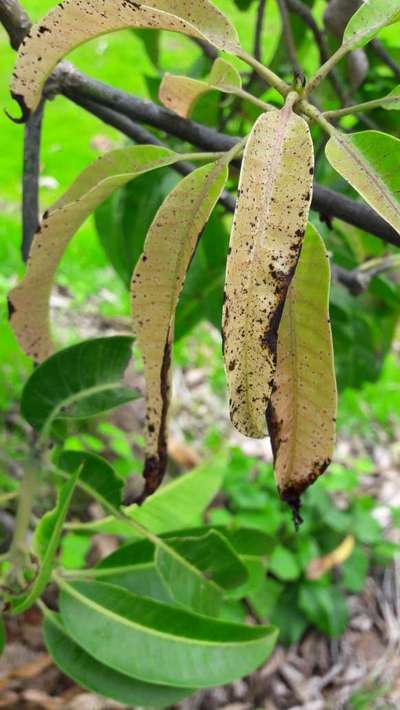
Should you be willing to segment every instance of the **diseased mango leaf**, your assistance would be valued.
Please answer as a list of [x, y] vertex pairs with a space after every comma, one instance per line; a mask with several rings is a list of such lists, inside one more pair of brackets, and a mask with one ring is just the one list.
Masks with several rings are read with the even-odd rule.
[[294, 113], [289, 103], [280, 111], [272, 111], [261, 116], [256, 123], [246, 146], [241, 172], [238, 201], [234, 221], [227, 264], [223, 326], [225, 368], [229, 387], [231, 419], [235, 427], [245, 435], [257, 438], [266, 437], [267, 429], [265, 414], [272, 388], [275, 370], [277, 333], [285, 298], [297, 261], [307, 222], [312, 192], [313, 172], [313, 149], [309, 128], [303, 119]]
[[54, 352], [49, 330], [49, 300], [52, 284], [57, 267], [72, 237], [85, 220], [114, 190], [130, 181], [136, 176], [159, 167], [170, 165], [179, 160], [180, 156], [166, 148], [151, 146], [136, 146], [125, 149], [112, 151], [96, 160], [83, 171], [72, 185], [44, 216], [33, 241], [25, 275], [22, 282], [9, 293], [10, 323], [22, 349], [37, 362], [41, 362]]
[[325, 471], [330, 462], [334, 448], [337, 399], [332, 340], [329, 316], [329, 301], [330, 271], [327, 253], [323, 241], [314, 227], [308, 224], [296, 272], [289, 288], [278, 333], [277, 362], [273, 391], [267, 410], [267, 420], [274, 456], [275, 476], [281, 497], [289, 503], [298, 515], [300, 494]]
[[[61, 618], [67, 632], [86, 652], [95, 656], [97, 660], [128, 676], [146, 681], [181, 687], [207, 687], [228, 683], [253, 671], [270, 655], [276, 640], [277, 630], [270, 626], [248, 626], [211, 619], [149, 599], [139, 597], [121, 588], [98, 582], [82, 582], [71, 584], [63, 583], [60, 604]], [[99, 643], [99, 638], [107, 638], [107, 643]], [[159, 662], [164, 658], [169, 662]]]
[[351, 18], [345, 29], [343, 37], [343, 45], [351, 49], [362, 47], [366, 44], [384, 27], [400, 20], [400, 0], [366, 0], [355, 13]]
[[146, 457], [144, 470], [145, 486], [144, 496], [151, 494], [157, 489], [164, 475], [167, 459], [166, 424], [169, 403], [171, 346], [175, 311], [188, 267], [195, 251], [200, 234], [220, 196], [228, 176], [227, 162], [223, 159], [197, 169], [181, 181], [169, 195], [159, 210], [147, 235], [143, 254], [137, 265], [132, 278], [132, 300], [133, 328], [143, 358], [146, 387]]
[[346, 135], [336, 131], [329, 140], [326, 147], [326, 155], [329, 161], [336, 171], [350, 183], [369, 204], [375, 210], [400, 233], [400, 173], [398, 168], [400, 161], [400, 140], [387, 134], [372, 130]]
[[174, 704], [192, 692], [190, 689], [184, 689], [146, 683], [120, 673], [101, 663], [85, 651], [68, 635], [58, 615], [48, 611], [45, 617], [43, 628], [44, 640], [48, 651], [54, 662], [62, 672], [66, 674], [82, 687], [90, 691], [94, 692], [128, 706], [140, 704], [141, 707], [162, 708], [170, 704]]
[[45, 80], [59, 61], [76, 47], [93, 38], [128, 27], [172, 30], [208, 41], [219, 49], [236, 52], [240, 49], [236, 31], [227, 18], [208, 0], [148, 0], [137, 2], [133, 0], [84, 0], [64, 0], [32, 28], [20, 47], [13, 77], [11, 89], [13, 97], [20, 103], [24, 119], [37, 107]]
[[77, 468], [70, 478], [60, 489], [56, 506], [53, 510], [46, 513], [38, 523], [33, 540], [33, 550], [37, 555], [40, 562], [39, 572], [35, 578], [30, 589], [21, 596], [11, 601], [13, 614], [19, 614], [31, 607], [44, 591], [50, 579], [63, 528], [64, 523], [80, 473], [80, 468]]
[[217, 58], [214, 63], [207, 81], [203, 81], [182, 76], [166, 73], [162, 80], [159, 91], [159, 99], [166, 107], [183, 117], [188, 117], [190, 114], [196, 101], [204, 94], [211, 90], [220, 90], [226, 93], [234, 93], [241, 89], [242, 85], [240, 74], [230, 63], [223, 59]]
[[21, 413], [31, 426], [44, 437], [51, 432], [52, 425], [56, 420], [85, 418], [99, 414], [138, 398], [138, 394], [121, 382], [131, 356], [132, 338], [125, 336], [115, 336], [85, 341], [60, 351], [41, 364], [31, 375], [23, 390], [21, 400]]

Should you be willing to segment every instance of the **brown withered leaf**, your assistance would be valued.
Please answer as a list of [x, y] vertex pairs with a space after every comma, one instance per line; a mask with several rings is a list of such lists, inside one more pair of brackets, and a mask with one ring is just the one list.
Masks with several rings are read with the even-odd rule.
[[166, 429], [170, 392], [171, 351], [175, 310], [184, 281], [200, 235], [226, 183], [228, 172], [226, 161], [222, 160], [199, 168], [183, 179], [169, 195], [159, 210], [147, 234], [143, 254], [137, 265], [132, 278], [132, 303], [133, 327], [143, 359], [146, 388], [146, 455], [144, 471], [145, 484], [144, 497], [153, 493], [161, 483], [167, 461], [167, 448]]
[[246, 146], [241, 172], [238, 201], [231, 238], [227, 266], [223, 323], [225, 369], [229, 386], [231, 419], [234, 425], [241, 433], [254, 438], [261, 438], [267, 435], [266, 413], [275, 374], [277, 333], [286, 295], [297, 261], [307, 222], [311, 199], [313, 178], [313, 148], [309, 129], [305, 121], [293, 111], [288, 102], [284, 109], [263, 114], [256, 123]]
[[329, 303], [330, 271], [328, 257], [323, 241], [314, 227], [308, 225], [298, 265], [288, 292], [278, 333], [277, 364], [273, 391], [267, 411], [268, 426], [274, 455], [275, 476], [281, 497], [291, 505], [297, 521], [299, 522], [299, 500], [301, 493], [325, 471], [330, 462], [334, 448], [337, 399], [332, 339], [329, 317]]

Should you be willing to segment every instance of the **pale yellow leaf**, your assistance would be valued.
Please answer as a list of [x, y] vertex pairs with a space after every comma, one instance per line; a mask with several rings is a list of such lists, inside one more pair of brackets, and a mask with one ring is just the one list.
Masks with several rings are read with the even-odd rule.
[[179, 155], [167, 149], [153, 146], [135, 146], [130, 148], [113, 151], [99, 158], [85, 169], [73, 184], [49, 211], [45, 213], [32, 244], [25, 275], [21, 283], [9, 293], [9, 309], [11, 325], [22, 349], [37, 362], [41, 362], [51, 355], [54, 349], [49, 328], [49, 300], [55, 273], [61, 259], [73, 235], [95, 208], [115, 190], [140, 174], [156, 168], [169, 165], [180, 159]]
[[272, 111], [261, 116], [256, 123], [246, 146], [240, 180], [238, 201], [231, 238], [227, 267], [223, 324], [225, 366], [229, 388], [231, 417], [234, 426], [245, 435], [260, 438], [267, 435], [266, 412], [275, 374], [277, 333], [285, 298], [297, 261], [308, 218], [313, 182], [313, 148], [309, 129], [305, 121], [287, 105], [280, 111]]
[[328, 257], [323, 241], [314, 227], [308, 224], [298, 265], [288, 292], [278, 333], [277, 364], [273, 392], [267, 411], [268, 424], [274, 456], [275, 476], [281, 497], [291, 505], [295, 513], [299, 513], [299, 496], [329, 465], [334, 448], [337, 399], [332, 340], [329, 316], [330, 271]]
[[226, 93], [234, 93], [241, 88], [241, 79], [240, 75], [234, 67], [225, 60], [218, 58], [214, 63], [208, 80], [203, 81], [169, 73], [165, 74], [161, 83], [159, 91], [159, 97], [161, 102], [168, 108], [183, 117], [188, 117], [192, 110], [196, 101], [203, 95], [213, 89], [220, 90]]
[[171, 345], [173, 338], [173, 324], [175, 311], [183, 284], [200, 235], [224, 188], [228, 174], [226, 161], [222, 160], [197, 169], [181, 181], [169, 195], [159, 210], [150, 228], [145, 242], [143, 254], [137, 265], [132, 278], [132, 303], [133, 329], [143, 358], [146, 387], [146, 455], [144, 475], [146, 481], [145, 496], [154, 492], [160, 483], [165, 470], [167, 455], [166, 426], [170, 389]]
[[207, 40], [219, 49], [235, 52], [239, 51], [239, 43], [236, 31], [227, 18], [208, 0], [145, 0], [145, 2], [129, 0], [64, 0], [33, 27], [21, 45], [11, 87], [13, 96], [20, 104], [25, 117], [37, 107], [45, 80], [59, 61], [74, 48], [95, 37], [129, 27], [172, 30]]

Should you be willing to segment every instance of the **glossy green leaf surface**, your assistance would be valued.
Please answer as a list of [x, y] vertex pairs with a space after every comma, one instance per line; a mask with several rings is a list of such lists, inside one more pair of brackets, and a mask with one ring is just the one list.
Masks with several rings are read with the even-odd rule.
[[33, 542], [33, 548], [38, 557], [40, 565], [39, 571], [29, 591], [13, 603], [13, 613], [17, 614], [21, 613], [33, 605], [36, 600], [43, 592], [49, 582], [60, 541], [64, 523], [72, 498], [80, 473], [80, 468], [78, 467], [67, 482], [62, 487], [59, 492], [58, 497], [57, 504], [54, 510], [47, 513], [42, 517], [35, 531]]
[[[44, 214], [33, 241], [24, 278], [9, 294], [9, 314], [11, 325], [23, 350], [37, 362], [41, 362], [53, 352], [54, 347], [51, 337], [49, 323], [49, 300], [55, 273], [66, 249], [73, 236], [89, 215], [108, 197], [117, 189], [136, 177], [154, 169], [172, 164], [179, 159], [178, 155], [166, 148], [153, 146], [136, 146], [112, 151], [100, 157], [86, 168], [58, 201]], [[112, 232], [107, 236], [111, 241], [114, 236]]]
[[48, 651], [53, 660], [60, 670], [75, 681], [79, 686], [128, 706], [132, 705], [153, 708], [162, 708], [175, 703], [192, 692], [188, 689], [175, 688], [159, 685], [152, 685], [122, 674], [103, 664], [90, 655], [74, 641], [67, 633], [58, 616], [51, 614], [46, 615], [43, 630], [45, 643]]
[[120, 383], [131, 357], [132, 338], [123, 336], [106, 337], [83, 342], [60, 351], [41, 364], [33, 373], [24, 387], [21, 402], [21, 410], [24, 417], [36, 431], [48, 433], [53, 422], [59, 419], [84, 418], [96, 415], [138, 398], [136, 392]]
[[326, 156], [331, 164], [359, 193], [393, 228], [400, 232], [400, 175], [398, 167], [400, 160], [400, 140], [387, 134], [376, 131], [364, 131], [346, 135], [338, 132], [329, 139], [326, 148]]
[[251, 672], [263, 662], [271, 652], [276, 639], [276, 630], [272, 627], [252, 627], [218, 621], [191, 613], [148, 599], [140, 598], [122, 589], [101, 583], [79, 582], [70, 585], [63, 584], [60, 605], [62, 619], [68, 633], [89, 653], [95, 653], [98, 660], [125, 674], [147, 681], [182, 687], [207, 687], [226, 683]]
[[351, 18], [345, 30], [342, 43], [352, 49], [364, 46], [384, 27], [400, 20], [400, 0], [366, 0]]
[[56, 462], [58, 467], [66, 472], [73, 473], [77, 468], [81, 469], [79, 480], [79, 485], [98, 500], [119, 509], [122, 502], [123, 482], [115, 473], [114, 469], [105, 459], [95, 455], [84, 452], [66, 450], [61, 453]]

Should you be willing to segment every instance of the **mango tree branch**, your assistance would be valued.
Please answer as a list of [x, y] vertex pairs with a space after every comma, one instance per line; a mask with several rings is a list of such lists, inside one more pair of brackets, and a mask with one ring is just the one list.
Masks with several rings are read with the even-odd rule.
[[10, 44], [13, 49], [17, 50], [23, 39], [31, 27], [31, 21], [28, 15], [18, 2], [15, 0], [0, 0], [0, 22], [4, 27], [8, 34], [10, 40]]
[[258, 4], [255, 27], [254, 32], [254, 45], [253, 52], [254, 56], [258, 61], [262, 61], [262, 37], [265, 15], [266, 6], [267, 0], [259, 0]]
[[289, 61], [292, 67], [294, 74], [298, 76], [302, 76], [302, 70], [298, 59], [297, 52], [292, 29], [291, 22], [288, 10], [288, 6], [286, 0], [277, 0], [278, 5], [281, 17], [283, 37], [287, 52]]
[[358, 113], [375, 109], [385, 105], [393, 103], [393, 95], [389, 95], [382, 98], [345, 107], [341, 109], [334, 110], [323, 112], [323, 116], [327, 119], [338, 118], [352, 114]]

